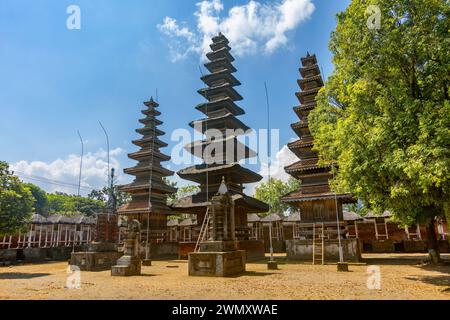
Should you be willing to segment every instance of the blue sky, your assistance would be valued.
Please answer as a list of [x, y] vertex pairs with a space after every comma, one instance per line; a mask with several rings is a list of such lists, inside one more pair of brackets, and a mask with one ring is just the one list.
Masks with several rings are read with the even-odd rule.
[[[176, 142], [170, 141], [170, 134], [177, 128], [189, 129], [188, 123], [203, 116], [194, 107], [203, 100], [195, 91], [204, 86], [199, 78], [200, 50], [195, 41], [186, 37], [162, 32], [166, 17], [176, 20], [178, 31], [184, 28], [198, 40], [206, 34], [199, 27], [199, 0], [153, 0], [149, 1], [89, 0], [1, 0], [0, 5], [0, 159], [11, 163], [16, 170], [31, 175], [69, 183], [77, 184], [77, 166], [80, 147], [77, 130], [81, 132], [84, 139], [86, 156], [83, 185], [87, 187], [100, 187], [104, 184], [105, 138], [97, 121], [101, 120], [109, 132], [114, 165], [120, 170], [134, 164], [125, 155], [137, 149], [130, 141], [138, 136], [134, 131], [138, 127], [142, 102], [152, 96], [158, 87], [164, 131], [168, 133], [163, 139], [170, 144], [163, 152], [169, 154]], [[300, 6], [311, 1], [315, 9], [302, 20], [288, 26], [283, 34], [287, 41], [269, 52], [263, 48], [271, 36], [255, 34], [248, 37], [257, 45], [251, 50], [241, 46], [242, 39], [237, 35], [236, 46], [240, 51], [234, 63], [238, 71], [235, 75], [243, 84], [237, 89], [245, 99], [238, 104], [247, 112], [240, 120], [255, 129], [266, 128], [264, 81], [268, 82], [271, 105], [271, 128], [280, 128], [280, 148], [295, 137], [289, 125], [298, 120], [291, 107], [298, 104], [294, 93], [298, 90], [297, 82], [300, 57], [305, 55], [307, 50], [316, 54], [326, 77], [332, 70], [331, 55], [328, 49], [329, 36], [336, 24], [335, 15], [347, 7], [349, 0], [290, 0], [268, 1], [259, 0], [251, 3], [260, 5], [261, 24], [267, 23], [271, 14], [277, 15], [277, 8], [285, 2]], [[249, 0], [216, 1], [224, 7], [212, 13], [220, 22], [233, 23], [232, 8], [248, 9]], [[79, 6], [81, 13], [81, 30], [70, 30], [66, 27], [67, 7], [73, 4]], [[190, 44], [195, 49], [174, 62], [173, 50], [185, 50]], [[42, 182], [37, 184], [53, 192], [57, 186]], [[169, 162], [168, 165], [173, 171], [185, 166], [176, 166]], [[124, 183], [129, 178], [123, 175], [119, 180]], [[76, 192], [69, 188], [62, 191]], [[254, 170], [259, 171], [259, 166], [254, 166]], [[284, 154], [278, 156], [284, 161]]]

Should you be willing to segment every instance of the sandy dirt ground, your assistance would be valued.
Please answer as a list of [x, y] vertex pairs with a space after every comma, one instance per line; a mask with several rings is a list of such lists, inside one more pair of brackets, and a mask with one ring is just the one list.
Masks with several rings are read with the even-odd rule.
[[[400, 259], [394, 255], [365, 255], [367, 264], [350, 265], [350, 273], [338, 273], [335, 265], [315, 266], [305, 263], [282, 263], [277, 271], [268, 271], [265, 262], [247, 264], [247, 273], [241, 276], [230, 278], [188, 277], [187, 261], [154, 261], [152, 267], [142, 267], [143, 275], [125, 278], [111, 277], [109, 271], [99, 272], [81, 272], [81, 289], [66, 289], [67, 263], [52, 263], [20, 265], [0, 268], [0, 299], [132, 299], [136, 300], [159, 299], [193, 299], [222, 300], [237, 299], [241, 300], [264, 299], [389, 299], [439, 299], [450, 300], [450, 266], [430, 267], [423, 267], [416, 265], [423, 255], [414, 255], [404, 256]], [[379, 266], [381, 273], [381, 290], [371, 290], [367, 288], [368, 266]]]

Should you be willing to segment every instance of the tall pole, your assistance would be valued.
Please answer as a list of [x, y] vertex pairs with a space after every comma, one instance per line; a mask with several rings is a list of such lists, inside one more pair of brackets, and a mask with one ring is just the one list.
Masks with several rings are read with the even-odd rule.
[[[149, 194], [148, 203], [149, 209], [147, 213], [146, 234], [145, 259], [148, 260], [150, 259], [150, 247], [149, 243], [150, 223], [150, 211], [152, 211], [152, 201], [151, 203], [152, 191], [153, 170], [154, 154], [155, 150], [156, 128], [156, 115], [153, 115], [153, 126], [154, 126], [152, 134], [153, 134], [152, 138], [151, 157], [150, 167], [149, 184], [149, 190], [148, 188]], [[156, 88], [156, 95], [158, 91]], [[155, 108], [154, 105], [153, 108]]]
[[[209, 104], [208, 95], [208, 91], [205, 91], [205, 99], [206, 103], [205, 110], [206, 115], [205, 128], [205, 134], [206, 140], [205, 149], [208, 142], [208, 108]], [[206, 171], [206, 203], [210, 202], [209, 201], [209, 174], [208, 167], [209, 167], [208, 163], [208, 159], [205, 159]], [[199, 69], [202, 79], [204, 76], [201, 66], [199, 64]], [[202, 148], [202, 152], [203, 154], [203, 150]], [[206, 220], [206, 215], [205, 218]]]
[[108, 181], [108, 188], [110, 185], [110, 148], [109, 137], [107, 132], [105, 128], [101, 122], [99, 120], [99, 123], [104, 132], [105, 136], [106, 136], [107, 146], [107, 163], [108, 169], [107, 173]]
[[[340, 263], [344, 263], [343, 254], [341, 239], [340, 222], [339, 217], [338, 202], [337, 197], [337, 193], [335, 190], [334, 194], [335, 198], [336, 214], [337, 226], [338, 233], [339, 251], [339, 255]], [[334, 164], [332, 165], [333, 175], [333, 180], [335, 175], [334, 170]]]
[[[264, 82], [266, 98], [267, 112], [267, 145], [268, 167], [268, 176], [269, 198], [269, 209], [270, 207], [269, 214], [270, 214], [272, 208], [271, 207], [272, 198], [271, 185], [271, 172], [270, 141], [270, 108], [268, 91], [266, 82]], [[271, 221], [269, 227], [270, 249], [270, 261], [274, 261], [273, 252], [272, 228], [272, 223]]]
[[78, 196], [80, 196], [81, 183], [82, 171], [83, 160], [84, 152], [84, 143], [81, 135], [79, 131], [77, 130], [78, 135], [81, 143], [81, 149], [80, 166], [79, 173], [78, 190]]

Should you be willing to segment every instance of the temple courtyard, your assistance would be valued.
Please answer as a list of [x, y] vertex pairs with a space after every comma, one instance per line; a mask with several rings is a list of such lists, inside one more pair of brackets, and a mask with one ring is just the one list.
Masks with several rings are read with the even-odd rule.
[[[96, 272], [81, 272], [81, 287], [77, 289], [66, 289], [67, 274], [67, 262], [51, 262], [43, 264], [28, 264], [5, 267], [0, 267], [0, 299], [129, 299], [133, 300], [160, 299], [196, 299], [219, 300], [237, 299], [241, 300], [268, 299], [387, 299], [437, 299], [450, 300], [450, 265], [440, 266], [422, 266], [418, 264], [426, 255], [369, 254], [364, 256], [367, 263], [352, 264], [348, 273], [336, 273], [336, 265], [313, 265], [305, 263], [283, 263], [283, 257], [276, 257], [280, 261], [279, 270], [269, 271], [264, 261], [247, 263], [247, 271], [243, 276], [227, 278], [189, 277], [187, 261], [154, 261], [152, 267], [142, 267], [143, 276], [127, 277], [110, 277], [110, 271]], [[368, 266], [379, 266], [381, 275], [381, 289], [368, 289]], [[442, 255], [449, 261], [450, 255]]]

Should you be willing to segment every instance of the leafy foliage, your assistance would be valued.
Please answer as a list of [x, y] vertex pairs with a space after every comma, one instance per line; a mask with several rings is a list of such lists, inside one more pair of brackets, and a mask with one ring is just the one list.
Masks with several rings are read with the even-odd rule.
[[[346, 10], [338, 15], [338, 25], [332, 36], [330, 44], [335, 70], [318, 96], [318, 106], [309, 117], [310, 127], [315, 139], [315, 147], [321, 155], [323, 162], [338, 162], [340, 168], [332, 186], [338, 191], [349, 191], [362, 200], [364, 206], [378, 213], [388, 209], [401, 221], [406, 223], [429, 221], [443, 212], [450, 216], [450, 104], [449, 99], [450, 65], [449, 59], [450, 39], [447, 34], [450, 27], [449, 8], [446, 0], [379, 0], [373, 1], [353, 0]], [[366, 10], [370, 4], [377, 5], [381, 10], [381, 30], [370, 30], [366, 25], [368, 17]]]
[[0, 162], [0, 235], [16, 233], [14, 232], [21, 230], [30, 218], [32, 213], [34, 199], [29, 188], [20, 181], [18, 177], [14, 176], [12, 172], [9, 171], [9, 165], [5, 162]]
[[[168, 196], [168, 202], [171, 204], [175, 202], [175, 201], [195, 194], [199, 192], [200, 191], [200, 187], [195, 185], [189, 185], [182, 187], [178, 188], [177, 192]], [[170, 185], [176, 188], [177, 184], [176, 182], [173, 184]]]
[[46, 192], [39, 187], [31, 183], [24, 183], [24, 186], [28, 188], [31, 192], [32, 195], [34, 199], [33, 208], [34, 208], [34, 212], [41, 215], [46, 215], [48, 211], [48, 201]]
[[99, 210], [104, 207], [104, 202], [87, 198], [70, 195], [63, 193], [57, 193], [53, 194], [47, 194], [48, 202], [48, 213], [53, 214], [72, 215], [75, 213], [80, 213], [87, 216], [92, 216]]
[[[109, 193], [109, 188], [107, 187], [102, 188], [104, 189], [98, 190], [92, 190], [90, 194], [89, 192], [88, 198], [92, 200], [96, 200], [105, 203], [108, 201]], [[114, 187], [113, 185], [114, 191], [113, 190], [114, 194], [115, 194], [117, 203], [116, 203], [118, 208], [119, 207], [125, 204], [131, 200], [131, 197], [129, 193], [121, 191], [119, 188], [119, 186], [115, 185]]]
[[275, 213], [282, 215], [286, 212], [293, 211], [293, 208], [287, 204], [281, 201], [282, 197], [288, 193], [293, 191], [299, 188], [300, 184], [299, 180], [292, 178], [286, 183], [278, 179], [272, 178], [267, 182], [260, 183], [257, 187], [255, 191], [255, 198], [266, 203], [270, 205], [270, 211], [266, 215], [270, 214]]

